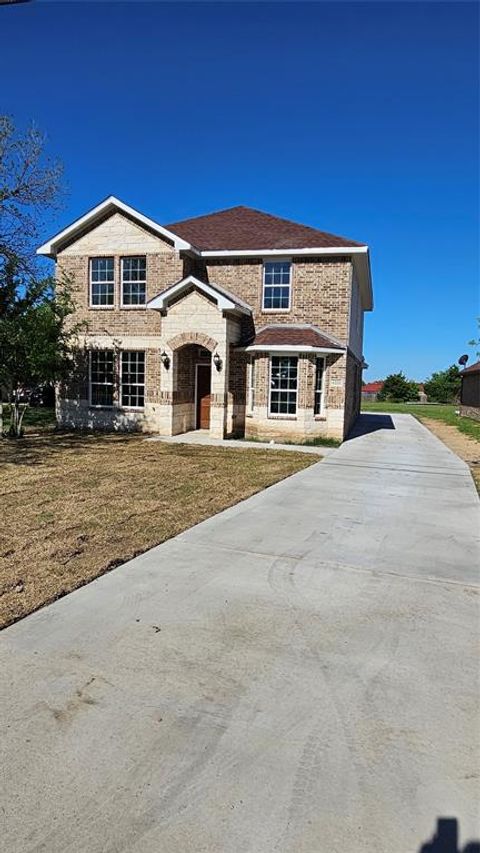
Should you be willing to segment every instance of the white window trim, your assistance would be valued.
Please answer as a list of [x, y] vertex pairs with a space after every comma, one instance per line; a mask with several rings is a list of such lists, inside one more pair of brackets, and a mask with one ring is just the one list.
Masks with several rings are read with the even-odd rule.
[[247, 396], [246, 415], [253, 415], [255, 407], [255, 386], [254, 388], [256, 367], [255, 363], [255, 359], [252, 355], [248, 366], [247, 387]]
[[[89, 256], [88, 261], [89, 273], [88, 271], [89, 279], [89, 308], [96, 310], [113, 310], [115, 307], [115, 257], [111, 255], [95, 255], [93, 256]], [[99, 259], [106, 259], [108, 258], [113, 258], [113, 269], [114, 271], [113, 282], [92, 282], [92, 261]], [[108, 283], [113, 283], [113, 303], [110, 305], [101, 305], [93, 303], [93, 283], [107, 284]]]
[[[119, 366], [119, 405], [122, 410], [143, 412], [145, 409], [146, 385], [147, 365], [147, 354], [145, 350], [126, 349], [120, 351], [119, 356], [120, 363]], [[144, 383], [124, 383], [134, 387], [143, 386], [144, 392], [144, 406], [123, 405], [123, 354], [128, 352], [144, 352]]]
[[[298, 416], [298, 397], [299, 375], [299, 357], [296, 355], [286, 355], [275, 356], [273, 353], [269, 358], [269, 378], [268, 401], [267, 417], [271, 419], [288, 420], [296, 420]], [[283, 413], [272, 413], [271, 408], [272, 378], [272, 361], [273, 357], [283, 357], [296, 358], [297, 362], [297, 386], [294, 392], [290, 391], [289, 393], [295, 393], [295, 414]]]
[[88, 402], [89, 408], [98, 409], [104, 409], [111, 410], [117, 407], [115, 401], [115, 354], [114, 350], [105, 349], [106, 352], [113, 352], [113, 369], [114, 371], [112, 387], [112, 392], [113, 404], [94, 404], [92, 401], [92, 356], [94, 351], [97, 352], [102, 351], [101, 348], [95, 348], [95, 350], [89, 350], [88, 355]]
[[[276, 257], [274, 258], [263, 258], [262, 263], [262, 283], [261, 306], [261, 312], [267, 314], [281, 314], [290, 313], [292, 306], [293, 267], [292, 259], [289, 257]], [[265, 265], [272, 262], [279, 263], [289, 263], [290, 267], [289, 295], [288, 308], [264, 308], [265, 286]], [[271, 287], [275, 285], [267, 285]], [[284, 287], [286, 285], [279, 285]]]
[[[321, 356], [317, 356], [315, 360], [315, 367], [314, 390], [314, 418], [323, 418], [325, 411], [325, 396], [326, 374], [326, 358]], [[315, 413], [315, 406], [317, 395], [316, 387], [317, 377], [317, 364], [318, 360], [323, 362], [322, 377], [322, 387], [320, 397], [320, 411]]]
[[[126, 255], [121, 257], [120, 262], [120, 304], [122, 309], [131, 310], [131, 309], [138, 310], [142, 310], [146, 308], [147, 304], [147, 259], [146, 255], [139, 254], [135, 255]], [[144, 303], [132, 304], [124, 304], [124, 287], [123, 272], [124, 260], [129, 258], [145, 258], [145, 278], [143, 281], [139, 280], [133, 283], [145, 284], [145, 299]], [[132, 283], [131, 281], [126, 283]]]

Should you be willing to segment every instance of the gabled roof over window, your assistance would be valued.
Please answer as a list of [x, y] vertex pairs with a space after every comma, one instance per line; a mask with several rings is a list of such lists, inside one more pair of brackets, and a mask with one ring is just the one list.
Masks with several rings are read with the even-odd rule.
[[246, 352], [268, 351], [336, 353], [340, 354], [345, 351], [345, 347], [334, 337], [326, 333], [316, 326], [309, 324], [300, 325], [280, 324], [264, 326], [258, 331], [253, 341], [246, 348]]
[[162, 238], [167, 239], [177, 249], [190, 249], [190, 244], [181, 237], [170, 231], [113, 196], [109, 196], [103, 201], [84, 215], [76, 220], [37, 249], [37, 254], [45, 255], [54, 258], [62, 248], [77, 239], [85, 233], [98, 225], [115, 212], [119, 212], [124, 214], [135, 222]]
[[148, 308], [156, 309], [165, 312], [172, 300], [176, 300], [184, 294], [194, 289], [198, 290], [208, 298], [216, 302], [219, 310], [224, 311], [232, 311], [248, 315], [252, 313], [250, 306], [233, 294], [215, 284], [208, 284], [204, 282], [192, 275], [190, 275], [175, 283], [152, 299], [147, 304]]

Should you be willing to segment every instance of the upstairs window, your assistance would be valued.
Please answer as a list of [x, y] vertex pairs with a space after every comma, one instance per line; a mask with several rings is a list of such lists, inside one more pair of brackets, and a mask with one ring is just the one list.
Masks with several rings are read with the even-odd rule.
[[272, 356], [271, 361], [270, 391], [269, 412], [270, 415], [296, 415], [297, 407], [298, 373], [298, 358], [290, 356]]
[[90, 281], [91, 305], [98, 307], [113, 307], [114, 303], [114, 257], [104, 257], [102, 258], [92, 258], [90, 261]]
[[121, 355], [121, 403], [123, 407], [138, 408], [144, 408], [145, 386], [145, 352], [141, 351], [123, 351]]
[[266, 311], [274, 311], [289, 310], [290, 306], [291, 280], [291, 263], [288, 261], [270, 261], [264, 263], [263, 270], [263, 301], [262, 308]]
[[92, 406], [113, 406], [114, 386], [114, 354], [113, 350], [92, 350], [90, 353], [90, 402]]
[[122, 306], [130, 306], [145, 305], [146, 301], [146, 258], [144, 257], [126, 257], [122, 259]]
[[323, 411], [324, 385], [325, 362], [323, 357], [321, 357], [316, 359], [315, 388], [314, 411], [314, 415], [321, 415]]

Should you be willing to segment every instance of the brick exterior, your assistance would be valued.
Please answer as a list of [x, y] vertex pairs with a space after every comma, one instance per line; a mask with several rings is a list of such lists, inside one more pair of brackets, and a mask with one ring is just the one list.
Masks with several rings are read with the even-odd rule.
[[[170, 434], [194, 428], [194, 364], [201, 356], [199, 348], [220, 354], [222, 370], [212, 368], [211, 435], [241, 434], [271, 437], [291, 436], [300, 439], [320, 434], [342, 439], [354, 423], [360, 407], [361, 378], [359, 353], [327, 354], [324, 381], [324, 411], [318, 418], [313, 415], [315, 379], [315, 355], [299, 354], [299, 381], [296, 418], [268, 416], [269, 356], [262, 353], [255, 354], [255, 407], [253, 413], [246, 413], [247, 368], [251, 357], [238, 346], [252, 340], [256, 329], [269, 324], [314, 324], [348, 348], [352, 340], [351, 311], [354, 288], [351, 260], [345, 256], [292, 258], [292, 295], [290, 311], [262, 311], [263, 267], [261, 258], [203, 260], [180, 254], [167, 242], [116, 214], [58, 254], [58, 272], [65, 272], [74, 281], [74, 297], [77, 307], [74, 322], [85, 321], [88, 326], [82, 341], [86, 348], [140, 349], [146, 352], [145, 408], [143, 412], [125, 411], [117, 406], [112, 409], [92, 409], [88, 403], [87, 358], [83, 350], [79, 350], [78, 369], [68, 386], [60, 390], [57, 406], [58, 418], [63, 425], [123, 429], [139, 429]], [[147, 301], [188, 274], [230, 291], [252, 307], [252, 317], [224, 315], [212, 301], [194, 289], [172, 303], [164, 315], [154, 309], [121, 307], [120, 278], [121, 258], [130, 254], [146, 255]], [[115, 257], [115, 303], [113, 308], [91, 308], [89, 304], [89, 258], [108, 255]], [[360, 331], [364, 327], [356, 316], [355, 349], [361, 348]], [[166, 351], [171, 364], [166, 368], [159, 355]]]

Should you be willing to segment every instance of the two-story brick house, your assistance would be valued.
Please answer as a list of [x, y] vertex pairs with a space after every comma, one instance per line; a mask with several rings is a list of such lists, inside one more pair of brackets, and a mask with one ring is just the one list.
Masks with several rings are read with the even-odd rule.
[[364, 311], [373, 309], [368, 246], [248, 208], [238, 207], [162, 226], [111, 196], [44, 244], [37, 252], [55, 259], [59, 270], [72, 277], [77, 311], [74, 319], [87, 321], [80, 349], [84, 355], [80, 376], [58, 392], [57, 417], [61, 426], [144, 430], [170, 435], [206, 428], [215, 438], [243, 433], [248, 436], [305, 438], [323, 435], [343, 439], [360, 410]]

